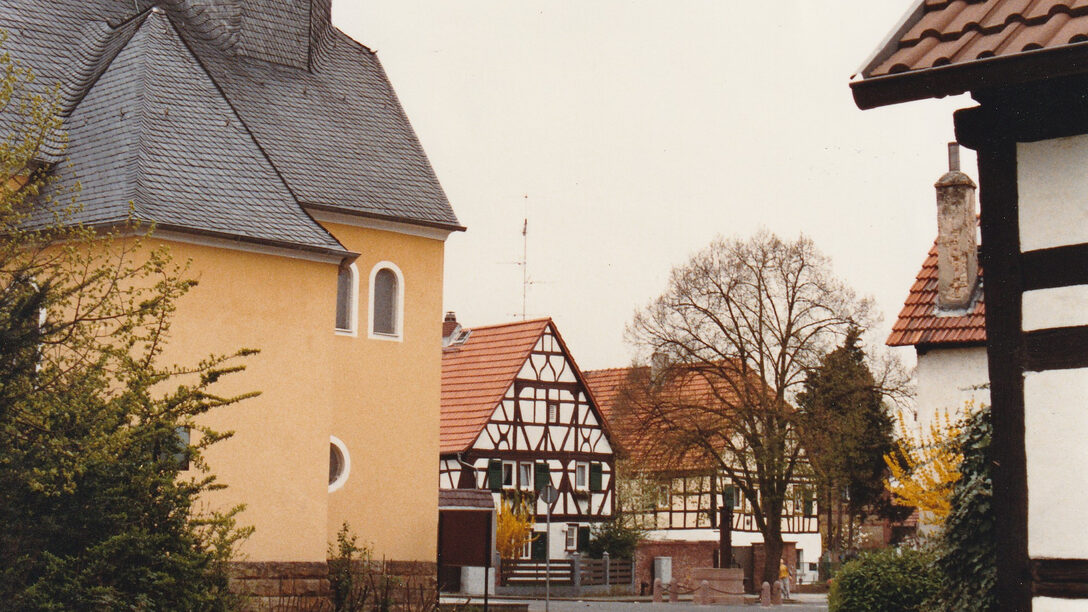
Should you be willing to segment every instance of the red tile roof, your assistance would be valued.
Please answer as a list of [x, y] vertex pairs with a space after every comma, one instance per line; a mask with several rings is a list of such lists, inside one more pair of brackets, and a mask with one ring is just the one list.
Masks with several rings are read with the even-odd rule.
[[[986, 342], [985, 317], [985, 308], [982, 292], [978, 291], [975, 303], [965, 315], [953, 316], [939, 314], [936, 306], [938, 281], [937, 262], [937, 246], [933, 245], [911, 289], [887, 342], [889, 346], [950, 345], [981, 344]], [[983, 271], [980, 263], [977, 276], [981, 285]]]
[[[862, 81], [853, 83], [857, 104], [863, 108], [904, 101], [952, 94], [995, 86], [995, 80], [1026, 82], [1083, 70], [1083, 62], [1057, 61], [1051, 61], [1059, 53], [1088, 54], [1088, 0], [925, 0], [919, 2], [887, 42], [861, 71]], [[880, 81], [898, 81], [891, 92]], [[1036, 70], [1024, 72], [1029, 65]], [[1026, 63], [1015, 66], [1009, 61]]]
[[440, 435], [440, 454], [462, 452], [472, 445], [525, 362], [534, 346], [551, 323], [550, 318], [474, 328], [464, 344], [443, 348]]
[[[585, 371], [583, 376], [613, 434], [613, 439], [621, 452], [642, 466], [651, 466], [665, 470], [704, 470], [717, 466], [717, 460], [695, 449], [679, 454], [664, 440], [668, 434], [653, 435], [647, 431], [656, 424], [647, 424], [636, 415], [644, 403], [640, 398], [645, 397], [650, 367], [632, 367]], [[706, 376], [699, 375], [696, 368], [681, 369], [669, 376], [665, 388], [654, 398], [682, 411], [691, 406], [712, 406], [722, 398], [736, 398], [736, 394], [724, 384], [712, 385]], [[725, 418], [714, 409], [698, 408], [686, 413], [687, 417], [701, 420]], [[707, 427], [710, 431], [721, 431], [720, 424]]]

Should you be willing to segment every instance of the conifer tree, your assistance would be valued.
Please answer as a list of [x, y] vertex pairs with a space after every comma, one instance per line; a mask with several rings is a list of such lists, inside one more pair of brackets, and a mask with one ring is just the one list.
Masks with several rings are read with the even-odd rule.
[[826, 534], [825, 547], [831, 554], [831, 562], [837, 562], [846, 548], [853, 544], [854, 523], [868, 515], [885, 511], [884, 456], [893, 450], [893, 422], [883, 401], [883, 393], [866, 363], [866, 356], [860, 345], [860, 330], [854, 326], [847, 333], [843, 344], [825, 356], [818, 367], [808, 375], [803, 390], [798, 396], [798, 431], [804, 445], [809, 464], [817, 483], [821, 522]]

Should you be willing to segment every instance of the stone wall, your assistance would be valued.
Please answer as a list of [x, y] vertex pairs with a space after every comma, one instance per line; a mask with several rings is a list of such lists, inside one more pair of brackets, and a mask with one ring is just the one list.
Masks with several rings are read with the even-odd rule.
[[[231, 564], [231, 590], [250, 596], [245, 612], [331, 612], [333, 608], [329, 564], [320, 562], [240, 562]], [[357, 561], [352, 563], [353, 593], [356, 598], [370, 602], [387, 600], [391, 610], [407, 612], [433, 609], [437, 604], [437, 568], [436, 563], [395, 561], [381, 561], [369, 562]]]
[[286, 610], [332, 611], [327, 564], [322, 562], [236, 562], [231, 564], [230, 589], [250, 597], [244, 610], [266, 612]]

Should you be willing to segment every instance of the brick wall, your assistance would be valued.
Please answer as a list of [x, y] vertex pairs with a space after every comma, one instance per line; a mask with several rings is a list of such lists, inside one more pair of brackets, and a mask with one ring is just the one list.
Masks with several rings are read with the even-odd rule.
[[642, 585], [646, 585], [644, 593], [649, 595], [653, 582], [653, 561], [655, 557], [672, 557], [672, 579], [687, 588], [693, 587], [691, 575], [693, 569], [713, 567], [718, 546], [718, 542], [698, 542], [667, 540], [646, 540], [639, 543], [635, 556], [636, 568], [636, 592], [643, 592]]

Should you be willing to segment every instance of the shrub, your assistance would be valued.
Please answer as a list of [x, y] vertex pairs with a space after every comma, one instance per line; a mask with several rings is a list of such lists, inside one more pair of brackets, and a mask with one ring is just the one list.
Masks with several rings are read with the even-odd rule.
[[923, 605], [940, 587], [939, 575], [934, 568], [934, 555], [928, 551], [905, 548], [901, 549], [890, 548], [867, 554], [856, 560], [845, 564], [833, 581], [829, 598], [829, 612], [905, 612], [929, 609]]
[[624, 519], [623, 515], [618, 515], [612, 520], [603, 522], [592, 527], [592, 536], [586, 552], [593, 558], [601, 558], [605, 552], [609, 553], [610, 557], [614, 559], [633, 559], [638, 542], [642, 537], [644, 532]]
[[954, 486], [951, 501], [951, 511], [947, 518], [938, 548], [936, 564], [943, 578], [942, 588], [931, 603], [930, 609], [954, 612], [971, 612], [995, 609], [996, 561], [992, 505], [993, 491], [990, 469], [991, 462], [990, 449], [992, 422], [990, 410], [985, 408], [968, 417], [956, 442], [959, 451], [964, 458], [960, 469], [961, 477]]

